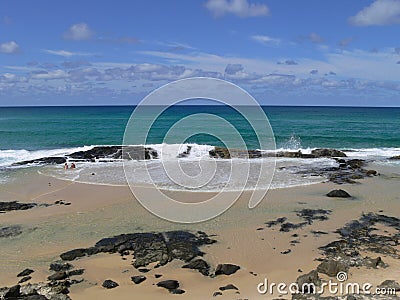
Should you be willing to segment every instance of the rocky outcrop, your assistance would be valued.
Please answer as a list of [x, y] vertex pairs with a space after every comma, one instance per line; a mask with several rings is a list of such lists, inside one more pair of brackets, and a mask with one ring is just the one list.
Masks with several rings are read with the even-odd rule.
[[205, 276], [208, 276], [210, 267], [208, 263], [205, 260], [201, 259], [196, 259], [181, 267], [184, 268], [185, 268], [197, 270], [202, 274]]
[[349, 198], [352, 196], [349, 193], [341, 189], [336, 189], [338, 190], [333, 190], [326, 194], [328, 195], [325, 196], [330, 197], [347, 198]]
[[11, 201], [9, 202], [0, 202], [0, 212], [6, 212], [16, 210], [25, 210], [30, 209], [38, 205], [35, 203], [22, 203], [15, 201]]
[[311, 151], [311, 153], [314, 157], [318, 158], [319, 157], [347, 157], [347, 156], [344, 152], [339, 150], [333, 149], [321, 148], [323, 149], [315, 149]]

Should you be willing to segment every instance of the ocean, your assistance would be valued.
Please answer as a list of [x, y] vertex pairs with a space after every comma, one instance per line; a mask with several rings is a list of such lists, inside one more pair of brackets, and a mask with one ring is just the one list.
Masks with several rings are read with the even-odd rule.
[[[76, 151], [89, 149], [96, 145], [122, 145], [125, 127], [135, 106], [80, 106], [78, 107], [0, 107], [0, 167], [7, 169], [15, 162], [49, 156], [63, 155]], [[300, 150], [306, 154], [316, 148], [333, 148], [345, 150], [350, 157], [357, 157], [387, 161], [389, 157], [400, 154], [400, 108], [340, 107], [306, 107], [284, 106], [263, 106], [263, 110], [268, 117], [275, 137], [276, 148], [280, 150]], [[154, 123], [147, 137], [146, 144], [158, 150], [165, 141], [164, 137], [176, 122], [190, 115], [203, 113], [216, 115], [231, 123], [241, 135], [248, 149], [259, 149], [260, 145], [248, 121], [231, 107], [219, 105], [179, 105], [168, 108]], [[192, 145], [191, 155], [186, 159], [197, 159], [208, 152], [214, 146], [223, 146], [227, 142], [235, 145], [235, 137], [226, 132], [224, 128], [197, 119], [189, 126], [181, 127], [175, 137], [177, 141]], [[64, 174], [58, 166], [44, 167], [40, 172], [67, 179], [88, 182], [95, 180], [87, 174], [106, 166], [102, 165], [81, 165], [77, 173]], [[96, 177], [95, 182], [106, 184], [123, 184], [125, 178], [120, 165], [100, 173], [109, 175]], [[291, 169], [293, 174], [305, 165], [325, 167], [333, 166], [337, 162], [327, 159], [297, 161], [292, 159], [289, 164], [297, 167]], [[282, 174], [279, 187], [284, 186], [320, 182], [322, 178], [307, 178], [303, 176], [287, 179], [288, 174]], [[174, 188], [168, 177], [159, 170], [160, 166], [158, 162], [153, 162], [154, 176], [164, 188]], [[205, 187], [206, 190], [219, 189], [224, 180], [224, 174], [227, 170], [221, 161], [222, 170], [217, 181]], [[219, 138], [206, 134], [196, 134], [192, 128], [212, 126]], [[283, 159], [279, 162], [287, 167], [287, 160]], [[169, 147], [174, 151], [185, 151], [173, 148]], [[138, 162], [137, 170], [143, 166]], [[155, 108], [147, 107], [150, 112]], [[141, 183], [139, 174], [137, 183]], [[105, 168], [111, 168], [110, 164]]]

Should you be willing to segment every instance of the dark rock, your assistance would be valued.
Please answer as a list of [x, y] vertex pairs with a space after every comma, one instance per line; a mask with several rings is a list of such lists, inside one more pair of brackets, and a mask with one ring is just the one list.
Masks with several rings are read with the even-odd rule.
[[228, 285], [220, 287], [219, 286], [219, 290], [223, 291], [228, 290], [238, 290], [238, 288], [232, 284], [228, 284]]
[[380, 257], [374, 258], [373, 258], [368, 257], [364, 258], [364, 265], [368, 268], [372, 268], [377, 269], [375, 268], [381, 267], [386, 268], [387, 266]]
[[107, 289], [111, 289], [115, 288], [119, 286], [119, 284], [111, 280], [105, 280], [102, 285], [102, 287], [106, 288]]
[[185, 292], [185, 290], [179, 289], [172, 289], [168, 291], [172, 294], [184, 294]]
[[310, 224], [315, 220], [324, 221], [328, 219], [327, 214], [328, 216], [331, 212], [331, 210], [317, 209], [308, 209], [307, 208], [297, 211], [297, 216], [304, 219]]
[[62, 164], [66, 162], [68, 160], [64, 157], [46, 157], [42, 158], [19, 162], [12, 164], [13, 165], [18, 165], [37, 164]]
[[347, 272], [348, 270], [348, 266], [340, 262], [332, 260], [322, 262], [319, 266], [318, 264], [317, 270], [320, 274], [321, 273], [325, 274], [331, 277], [336, 277], [336, 275], [340, 272]]
[[28, 281], [33, 277], [29, 276], [24, 276], [24, 277], [20, 279], [18, 283], [22, 283]]
[[77, 249], [71, 250], [61, 254], [60, 256], [62, 260], [67, 261], [71, 261], [79, 257], [82, 257], [86, 255], [87, 251], [87, 249], [85, 249], [79, 248], [81, 249]]
[[288, 249], [286, 250], [279, 253], [286, 255], [284, 254], [288, 254], [291, 253], [291, 249]]
[[70, 276], [82, 275], [83, 274], [85, 270], [83, 269], [75, 269], [77, 270], [72, 270], [67, 272], [67, 275]]
[[332, 197], [347, 198], [351, 197], [351, 195], [345, 191], [340, 189], [336, 190], [334, 190], [330, 191], [327, 195], [328, 197]]
[[312, 230], [311, 233], [317, 236], [329, 234], [327, 232], [321, 231], [316, 231]]
[[400, 155], [396, 156], [394, 156], [389, 158], [389, 159], [394, 160], [400, 160]]
[[286, 217], [281, 217], [275, 220], [266, 222], [265, 224], [266, 224], [268, 228], [276, 225], [284, 223], [287, 219]]
[[219, 264], [216, 269], [215, 274], [216, 275], [229, 275], [233, 274], [239, 270], [240, 268], [241, 267], [233, 264]]
[[6, 212], [5, 211], [24, 210], [30, 209], [38, 205], [35, 203], [22, 203], [15, 201], [12, 201], [8, 202], [0, 202], [0, 211]]
[[9, 290], [5, 293], [4, 298], [7, 299], [11, 299], [15, 298], [16, 299], [21, 296], [20, 289], [21, 286], [20, 285], [16, 285], [14, 286], [9, 288]]
[[52, 280], [50, 281], [57, 280], [62, 280], [68, 277], [68, 274], [64, 271], [61, 271], [57, 272], [49, 276], [48, 275], [48, 280]]
[[367, 170], [366, 173], [367, 176], [377, 176], [377, 174], [378, 174], [376, 170]]
[[18, 277], [28, 276], [29, 275], [33, 273], [35, 271], [33, 270], [28, 268], [20, 272], [17, 276]]
[[182, 267], [182, 268], [186, 268], [198, 270], [199, 272], [205, 276], [208, 276], [210, 267], [207, 262], [202, 259], [196, 259], [183, 266]]
[[394, 280], [385, 280], [385, 281], [381, 283], [378, 287], [380, 288], [391, 289], [397, 291], [395, 292], [399, 292], [400, 290], [400, 284]]
[[316, 157], [346, 157], [347, 155], [343, 152], [339, 150], [333, 149], [328, 149], [322, 148], [324, 149], [315, 149], [311, 151], [311, 154], [315, 156]]
[[139, 268], [138, 271], [142, 273], [146, 273], [150, 271], [150, 269], [146, 268]]
[[163, 276], [162, 274], [155, 274], [154, 276], [155, 278], [159, 278]]
[[308, 222], [304, 222], [296, 224], [290, 223], [291, 222], [286, 222], [281, 225], [280, 230], [282, 232], [289, 232], [289, 231], [304, 227], [305, 226], [309, 223]]
[[73, 269], [73, 265], [67, 262], [59, 261], [51, 263], [49, 269], [56, 272], [61, 271], [66, 271], [71, 269], [72, 267]]
[[[296, 282], [299, 288], [300, 292], [307, 294], [308, 293], [314, 293], [315, 291], [315, 287], [318, 287], [321, 283], [321, 281], [316, 270], [312, 270], [312, 271], [306, 274], [302, 275], [297, 278]], [[313, 288], [312, 284], [313, 285], [315, 286]]]
[[222, 295], [222, 293], [218, 291], [213, 293], [213, 297], [220, 296]]
[[0, 238], [10, 237], [14, 237], [19, 235], [22, 234], [22, 227], [19, 225], [15, 225], [11, 226], [0, 228]]
[[179, 282], [176, 280], [165, 280], [157, 283], [157, 284], [158, 287], [162, 287], [169, 290], [177, 289], [179, 286]]
[[135, 284], [139, 284], [146, 280], [147, 279], [146, 277], [142, 275], [137, 275], [139, 276], [132, 276], [131, 279]]

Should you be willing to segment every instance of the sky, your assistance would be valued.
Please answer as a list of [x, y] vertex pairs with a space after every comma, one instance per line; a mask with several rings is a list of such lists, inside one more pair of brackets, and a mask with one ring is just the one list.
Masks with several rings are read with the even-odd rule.
[[0, 5], [0, 106], [47, 105], [130, 105], [139, 103], [148, 93], [172, 81], [199, 76], [208, 76], [226, 80], [244, 88], [260, 103], [266, 105], [331, 105], [368, 106], [400, 106], [400, 0], [337, 0], [333, 1], [309, 0], [163, 0], [107, 1], [1, 0]]

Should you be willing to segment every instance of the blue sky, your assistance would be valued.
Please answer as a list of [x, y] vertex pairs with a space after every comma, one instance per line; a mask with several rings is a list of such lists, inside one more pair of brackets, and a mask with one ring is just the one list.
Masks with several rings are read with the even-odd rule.
[[150, 91], [171, 81], [194, 76], [209, 76], [227, 80], [247, 89], [261, 104], [284, 105], [344, 105], [367, 106], [400, 106], [400, 0], [341, 0], [335, 1], [241, 0], [99, 1], [36, 1], [4, 0], [0, 2], [0, 105], [57, 105], [136, 104]]

